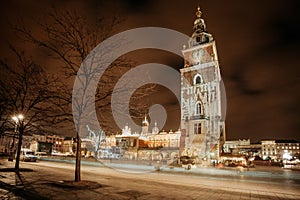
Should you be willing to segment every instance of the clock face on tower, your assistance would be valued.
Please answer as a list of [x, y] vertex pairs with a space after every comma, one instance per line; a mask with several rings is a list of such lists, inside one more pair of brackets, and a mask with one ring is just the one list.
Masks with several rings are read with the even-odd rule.
[[204, 49], [198, 49], [194, 51], [193, 50], [192, 57], [195, 61], [199, 61], [204, 54]]

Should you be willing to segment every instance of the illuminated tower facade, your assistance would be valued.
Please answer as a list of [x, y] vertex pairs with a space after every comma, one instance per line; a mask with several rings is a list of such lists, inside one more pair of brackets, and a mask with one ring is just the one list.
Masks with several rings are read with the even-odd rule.
[[202, 14], [198, 6], [193, 27], [193, 32], [192, 36], [189, 40], [188, 45], [183, 47], [182, 53], [184, 57], [184, 66], [181, 70], [181, 126], [182, 136], [184, 143], [181, 154], [197, 157], [198, 162], [211, 161], [218, 161], [220, 153], [220, 140], [224, 140], [225, 134], [224, 132], [225, 124], [221, 117], [222, 112], [221, 95], [221, 77], [217, 54], [216, 45], [212, 35], [207, 32], [205, 23], [201, 16]]

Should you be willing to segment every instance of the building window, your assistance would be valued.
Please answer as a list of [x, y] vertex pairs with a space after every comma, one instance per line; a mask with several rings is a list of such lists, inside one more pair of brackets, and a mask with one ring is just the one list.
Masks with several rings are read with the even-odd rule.
[[197, 102], [195, 108], [195, 115], [200, 115], [202, 113], [201, 110], [201, 103], [199, 102]]
[[200, 74], [196, 74], [194, 77], [193, 83], [195, 84], [193, 85], [197, 85], [202, 83], [203, 81], [202, 76]]
[[201, 123], [195, 123], [194, 126], [194, 134], [201, 134]]

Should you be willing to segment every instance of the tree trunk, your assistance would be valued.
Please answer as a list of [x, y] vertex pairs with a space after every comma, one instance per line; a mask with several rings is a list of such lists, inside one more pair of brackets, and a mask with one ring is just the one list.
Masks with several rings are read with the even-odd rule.
[[22, 144], [22, 139], [24, 131], [23, 122], [21, 122], [19, 126], [19, 135], [18, 140], [17, 153], [16, 157], [15, 170], [18, 174], [19, 171], [19, 166], [20, 156]]
[[[17, 151], [15, 167], [16, 179], [16, 185], [24, 185], [22, 184], [24, 184], [20, 173], [19, 162], [20, 162], [20, 158], [22, 143], [22, 139], [24, 131], [24, 124], [22, 120], [19, 126], [19, 133], [18, 142]], [[20, 184], [19, 184], [18, 179], [20, 182]]]
[[75, 174], [75, 182], [77, 182], [81, 180], [81, 175], [80, 177], [81, 173], [80, 167], [81, 165], [81, 140], [77, 132], [76, 140], [77, 144], [76, 151], [76, 159]]
[[9, 156], [8, 161], [13, 161], [14, 157], [14, 151], [13, 153], [14, 149], [15, 139], [16, 134], [14, 134], [13, 137], [12, 142], [9, 149]]

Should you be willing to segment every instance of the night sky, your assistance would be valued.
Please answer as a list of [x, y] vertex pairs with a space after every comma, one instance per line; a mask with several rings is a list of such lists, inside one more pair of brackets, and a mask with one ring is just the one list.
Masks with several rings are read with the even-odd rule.
[[[149, 0], [141, 1], [137, 0], [119, 1], [114, 0], [110, 1], [45, 1], [41, 3], [37, 1], [12, 1], [1, 6], [0, 11], [0, 43], [1, 57], [9, 57], [7, 50], [7, 42], [16, 42], [16, 37], [9, 29], [9, 24], [13, 25], [18, 21], [23, 21], [35, 31], [31, 21], [43, 17], [52, 5], [61, 8], [74, 8], [82, 11], [90, 18], [100, 13], [108, 18], [119, 16], [125, 20], [116, 29], [116, 33], [133, 28], [150, 26], [170, 28], [192, 36], [192, 27], [195, 16], [196, 7], [199, 3], [205, 20], [208, 32], [212, 34], [216, 41], [222, 77], [226, 88], [227, 98], [227, 110], [226, 123], [227, 139], [237, 139], [250, 138], [252, 143], [263, 139], [300, 139], [300, 108], [298, 104], [300, 100], [300, 69], [299, 65], [300, 39], [299, 27], [300, 23], [300, 1], [296, 0], [281, 1], [277, 0], [251, 1], [229, 0], [224, 1], [218, 0], [187, 1]], [[179, 69], [183, 66], [183, 60], [175, 56], [151, 50], [146, 53], [141, 51], [126, 55], [138, 64], [150, 62], [160, 62]], [[169, 116], [165, 129], [172, 129], [178, 123]], [[28, 49], [25, 43], [16, 43], [19, 49]], [[172, 116], [179, 116], [179, 109], [174, 109]]]

